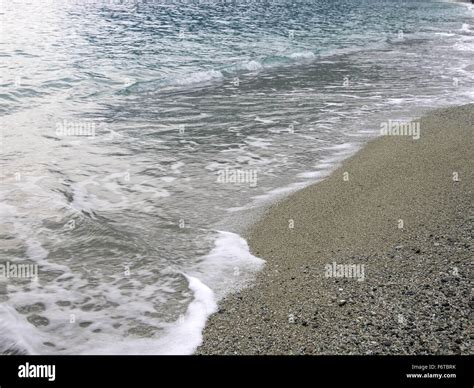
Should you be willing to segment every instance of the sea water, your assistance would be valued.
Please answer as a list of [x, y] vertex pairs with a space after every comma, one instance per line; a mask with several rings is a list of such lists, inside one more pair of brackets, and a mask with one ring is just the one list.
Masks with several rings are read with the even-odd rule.
[[323, 178], [342, 160], [380, 133], [381, 123], [411, 119], [433, 108], [473, 102], [473, 10], [471, 5], [437, 1], [330, 0], [222, 1], [3, 0], [0, 11], [0, 150], [0, 263], [37, 265], [39, 276], [0, 278], [0, 352], [38, 354], [191, 354], [199, 344], [207, 316], [216, 311], [219, 298], [250, 283], [265, 262], [251, 254], [241, 234], [248, 223], [268, 202]]

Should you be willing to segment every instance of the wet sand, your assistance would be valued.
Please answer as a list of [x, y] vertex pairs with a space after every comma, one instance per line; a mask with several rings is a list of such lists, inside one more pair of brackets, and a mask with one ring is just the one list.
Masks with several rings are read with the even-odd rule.
[[369, 143], [353, 157], [347, 160], [325, 180], [304, 189], [271, 206], [262, 218], [255, 223], [246, 235], [253, 254], [266, 260], [265, 269], [259, 273], [253, 286], [227, 297], [219, 303], [219, 311], [210, 318], [204, 332], [204, 341], [197, 354], [462, 354], [473, 353], [468, 337], [473, 334], [469, 319], [472, 303], [469, 268], [472, 261], [472, 232], [474, 104], [435, 111], [419, 120], [421, 137], [416, 140], [411, 136], [382, 136]]

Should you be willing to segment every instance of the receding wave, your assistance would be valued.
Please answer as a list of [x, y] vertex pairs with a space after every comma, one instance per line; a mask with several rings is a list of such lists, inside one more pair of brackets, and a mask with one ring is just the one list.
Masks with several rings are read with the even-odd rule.
[[286, 55], [278, 55], [245, 61], [227, 66], [217, 69], [205, 70], [194, 72], [170, 76], [165, 78], [145, 81], [138, 81], [126, 87], [119, 92], [122, 94], [149, 92], [164, 89], [179, 87], [194, 86], [200, 86], [212, 83], [220, 82], [224, 79], [238, 76], [240, 73], [251, 72], [257, 72], [266, 69], [282, 66], [297, 65], [303, 62], [308, 62], [316, 59], [317, 55], [310, 51], [305, 51], [301, 52], [296, 52]]

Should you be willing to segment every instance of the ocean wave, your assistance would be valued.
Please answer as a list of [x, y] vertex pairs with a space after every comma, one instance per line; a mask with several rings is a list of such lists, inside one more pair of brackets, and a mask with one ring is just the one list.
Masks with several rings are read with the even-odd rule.
[[177, 88], [197, 86], [201, 86], [218, 82], [222, 82], [226, 78], [236, 77], [245, 72], [255, 72], [280, 66], [297, 65], [303, 62], [313, 61], [318, 57], [312, 51], [303, 51], [301, 52], [295, 52], [285, 55], [276, 55], [245, 61], [222, 67], [218, 69], [205, 70], [175, 75], [159, 79], [140, 81], [128, 85], [119, 92], [121, 94], [127, 94], [149, 92]]
[[173, 83], [177, 85], [190, 85], [194, 84], [207, 82], [215, 80], [219, 80], [223, 78], [221, 71], [215, 70], [210, 70], [208, 71], [201, 71], [193, 73], [183, 76], [174, 78]]
[[251, 281], [253, 274], [260, 270], [264, 264], [264, 260], [256, 257], [251, 254], [247, 242], [237, 234], [223, 231], [218, 231], [214, 244], [214, 248], [207, 255], [203, 257], [199, 264], [191, 274], [199, 279], [213, 290], [218, 300], [230, 292], [238, 290], [246, 285]]

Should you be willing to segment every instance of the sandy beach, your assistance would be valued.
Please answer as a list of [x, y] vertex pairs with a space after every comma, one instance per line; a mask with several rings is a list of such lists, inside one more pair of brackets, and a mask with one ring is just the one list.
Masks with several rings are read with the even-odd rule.
[[210, 317], [204, 332], [204, 341], [197, 354], [464, 354], [473, 353], [468, 340], [472, 332], [469, 321], [472, 300], [469, 269], [472, 258], [472, 219], [474, 104], [435, 111], [415, 122], [420, 127], [419, 139], [409, 135], [386, 135], [373, 140], [354, 156], [347, 160], [326, 179], [302, 190], [271, 206], [262, 218], [253, 225], [246, 236], [253, 254], [266, 260], [265, 269], [259, 273], [254, 285], [221, 301], [218, 312]]

